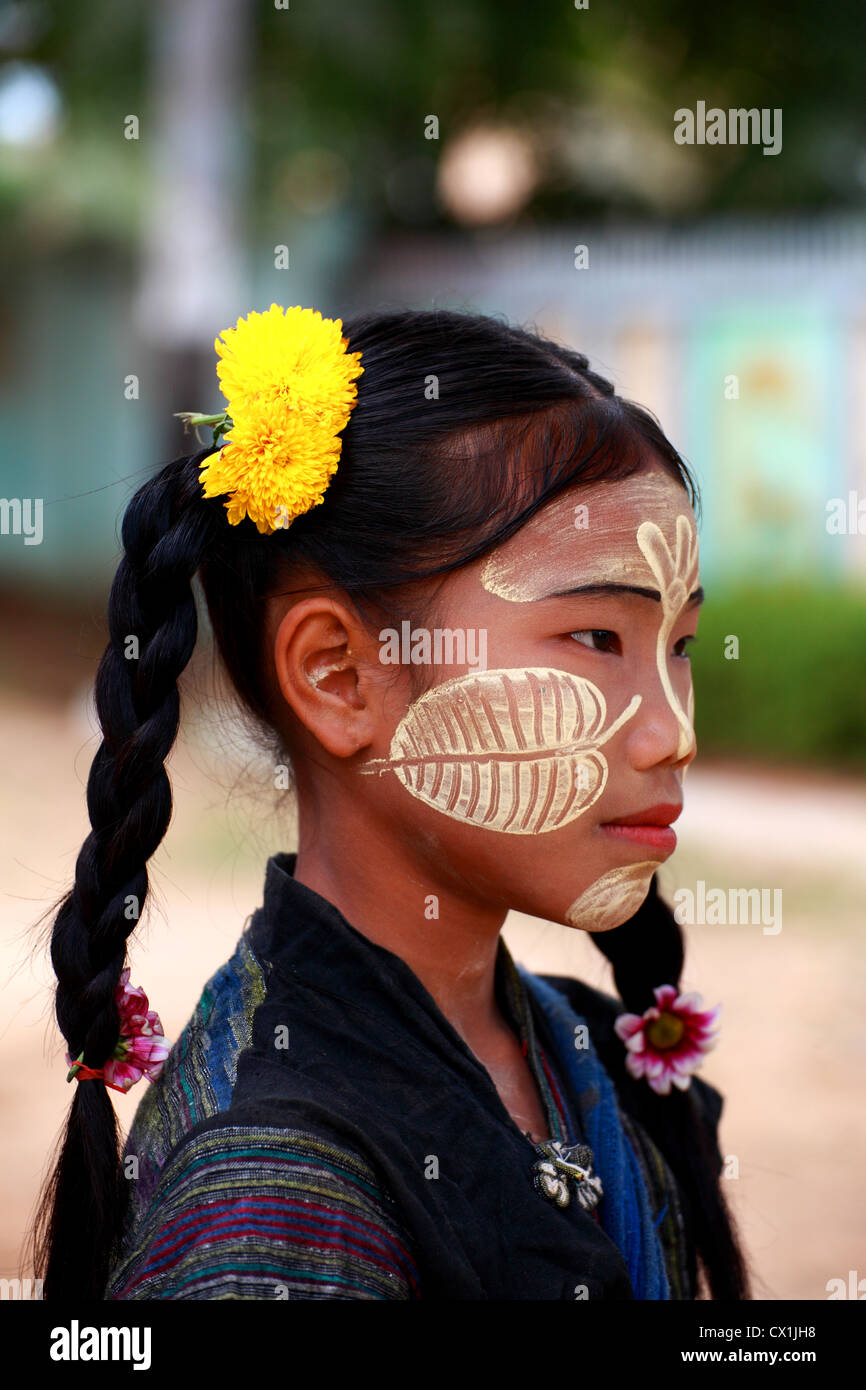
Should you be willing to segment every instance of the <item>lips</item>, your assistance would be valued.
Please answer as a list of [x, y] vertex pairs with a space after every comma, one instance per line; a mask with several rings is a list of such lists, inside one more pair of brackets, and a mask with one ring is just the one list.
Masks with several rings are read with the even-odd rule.
[[648, 848], [660, 850], [665, 853], [672, 853], [677, 843], [677, 836], [669, 826], [681, 813], [682, 805], [674, 803], [662, 803], [600, 825], [600, 830], [612, 836]]
[[609, 822], [604, 823], [605, 826], [668, 826], [680, 816], [683, 805], [675, 803], [660, 803], [641, 811], [625, 816], [619, 817]]

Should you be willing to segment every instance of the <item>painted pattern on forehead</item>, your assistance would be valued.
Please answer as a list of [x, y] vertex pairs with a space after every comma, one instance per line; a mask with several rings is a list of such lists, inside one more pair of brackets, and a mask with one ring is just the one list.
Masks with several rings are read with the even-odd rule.
[[454, 820], [504, 833], [534, 835], [561, 828], [582, 814], [599, 798], [608, 778], [608, 764], [600, 749], [637, 711], [642, 699], [636, 694], [623, 712], [607, 728], [607, 705], [600, 689], [584, 678], [550, 668], [523, 668], [472, 673], [455, 677], [423, 693], [410, 706], [394, 732], [387, 759], [372, 760], [359, 770], [365, 774], [393, 772], [411, 795]]
[[614, 483], [599, 483], [575, 490], [573, 502], [561, 496], [539, 511], [521, 530], [491, 553], [481, 569], [480, 581], [484, 589], [510, 602], [528, 602], [581, 583], [620, 582], [655, 588], [652, 569], [637, 543], [637, 528], [626, 532], [623, 527], [623, 507], [633, 508], [639, 522], [653, 520], [672, 544], [675, 540], [677, 516], [684, 512], [685, 492], [666, 472], [653, 471]]
[[[694, 751], [696, 743], [693, 725], [694, 695], [691, 681], [686, 710], [672, 687], [667, 662], [668, 639], [698, 582], [698, 540], [693, 518], [683, 511], [683, 490], [664, 472], [654, 471], [612, 484], [599, 484], [580, 490], [581, 504], [587, 507], [587, 527], [568, 527], [568, 512], [554, 504], [538, 513], [521, 532], [493, 552], [481, 570], [480, 582], [487, 591], [511, 602], [528, 602], [583, 584], [621, 582], [659, 590], [661, 597], [661, 612], [657, 642], [657, 667], [663, 690], [679, 726], [676, 758], [681, 759]], [[633, 547], [623, 532], [622, 503], [640, 513], [651, 510], [654, 519], [643, 519], [635, 530]], [[618, 505], [613, 504], [615, 486]]]

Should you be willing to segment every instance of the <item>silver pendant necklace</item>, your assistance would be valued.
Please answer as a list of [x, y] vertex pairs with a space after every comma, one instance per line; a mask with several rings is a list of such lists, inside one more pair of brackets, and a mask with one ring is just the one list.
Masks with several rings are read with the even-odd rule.
[[587, 1144], [568, 1145], [553, 1140], [538, 1142], [532, 1141], [536, 1150], [545, 1156], [535, 1162], [532, 1167], [534, 1189], [563, 1209], [569, 1205], [573, 1189], [582, 1208], [591, 1212], [597, 1205], [603, 1195], [601, 1179], [592, 1172], [593, 1152]]

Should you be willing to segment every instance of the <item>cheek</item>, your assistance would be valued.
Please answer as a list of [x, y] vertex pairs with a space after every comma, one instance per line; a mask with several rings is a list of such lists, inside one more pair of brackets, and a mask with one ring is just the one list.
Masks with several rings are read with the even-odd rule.
[[610, 725], [604, 695], [593, 683], [568, 673], [545, 668], [496, 670], [455, 678], [427, 691], [411, 705], [395, 731], [388, 758], [361, 771], [391, 771], [411, 795], [442, 814], [467, 824], [506, 834], [537, 835], [562, 828], [584, 813], [601, 795], [609, 770], [601, 746], [638, 709], [639, 697]]

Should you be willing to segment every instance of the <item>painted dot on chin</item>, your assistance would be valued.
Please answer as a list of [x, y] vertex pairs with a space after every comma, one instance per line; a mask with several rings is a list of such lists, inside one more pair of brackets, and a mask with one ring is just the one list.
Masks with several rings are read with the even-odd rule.
[[638, 863], [612, 869], [593, 882], [570, 906], [565, 913], [565, 920], [570, 926], [589, 931], [607, 931], [619, 926], [633, 916], [646, 898], [653, 874], [659, 866], [658, 861], [643, 861]]

